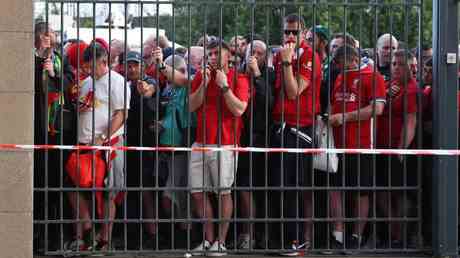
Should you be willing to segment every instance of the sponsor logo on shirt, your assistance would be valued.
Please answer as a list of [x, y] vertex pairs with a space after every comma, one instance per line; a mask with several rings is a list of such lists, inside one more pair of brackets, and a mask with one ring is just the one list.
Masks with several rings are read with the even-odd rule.
[[334, 98], [335, 96], [335, 100], [339, 102], [356, 102], [357, 100], [357, 95], [355, 93], [345, 92], [336, 92]]

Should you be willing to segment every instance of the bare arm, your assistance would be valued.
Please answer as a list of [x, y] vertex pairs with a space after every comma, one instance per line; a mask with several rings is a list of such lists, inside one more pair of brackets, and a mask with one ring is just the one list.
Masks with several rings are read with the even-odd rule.
[[239, 99], [231, 90], [228, 90], [227, 92], [223, 94], [225, 102], [227, 106], [230, 111], [234, 116], [238, 117], [242, 116], [245, 111], [247, 107], [247, 102], [244, 102]]
[[[293, 100], [298, 96], [308, 87], [310, 82], [301, 77], [297, 80], [294, 75], [293, 70], [294, 69], [292, 64], [288, 65], [283, 65], [283, 77], [285, 85], [285, 91], [288, 99]], [[288, 62], [290, 63], [294, 54], [295, 50], [295, 44], [290, 43], [282, 47], [280, 51], [281, 59], [284, 63]]]
[[[370, 119], [373, 114], [374, 108], [374, 103], [371, 103], [371, 104], [363, 108], [350, 112], [345, 113], [345, 121], [350, 122], [355, 121], [366, 120]], [[383, 102], [375, 102], [375, 113], [377, 116], [382, 114], [384, 109], [385, 103]]]
[[154, 62], [154, 64], [161, 63], [163, 63], [163, 64], [165, 68], [159, 71], [167, 77], [168, 81], [173, 82], [174, 84], [183, 86], [187, 85], [189, 81], [186, 75], [171, 66], [165, 64], [162, 62], [163, 58], [162, 49], [158, 47], [153, 50], [152, 49], [152, 54]]
[[187, 85], [189, 81], [187, 76], [183, 73], [175, 69], [172, 68], [174, 67], [167, 65], [165, 65], [165, 69], [162, 70], [161, 73], [166, 76], [168, 80], [174, 83], [174, 84], [183, 86]]
[[247, 102], [241, 101], [233, 92], [229, 87], [228, 85], [227, 78], [226, 74], [221, 70], [217, 70], [216, 75], [216, 82], [218, 86], [222, 89], [227, 88], [227, 89], [223, 94], [225, 103], [230, 111], [234, 116], [239, 117], [245, 112], [247, 106]]
[[403, 130], [401, 132], [400, 138], [400, 142], [398, 146], [398, 148], [407, 148], [411, 143], [415, 135], [416, 126], [417, 120], [416, 113], [409, 113], [405, 122]]
[[124, 124], [128, 116], [128, 112], [123, 109], [119, 109], [121, 110], [116, 110], [112, 117], [111, 121], [110, 130], [110, 136], [117, 132]]
[[283, 68], [285, 87], [286, 94], [288, 98], [288, 99], [293, 100], [303, 92], [309, 85], [309, 81], [307, 81], [302, 77], [301, 76], [297, 82], [296, 78], [295, 78], [293, 73], [293, 69], [292, 65], [288, 65], [290, 66], [284, 66]]
[[115, 111], [110, 122], [110, 127], [105, 130], [106, 131], [110, 130], [109, 134], [103, 139], [101, 135], [95, 140], [95, 144], [98, 145], [102, 145], [106, 141], [110, 141], [112, 135], [116, 133], [124, 124], [128, 116], [128, 112], [123, 109], [121, 109]]
[[189, 94], [189, 110], [190, 112], [194, 112], [203, 104], [206, 94], [206, 92], [207, 86], [211, 78], [210, 79], [211, 73], [210, 71], [207, 67], [206, 69], [201, 71], [201, 75], [202, 75], [200, 86], [198, 88], [195, 92]]
[[369, 105], [357, 110], [351, 112], [343, 113], [336, 113], [329, 117], [330, 124], [333, 126], [339, 126], [343, 124], [343, 122], [348, 122], [366, 120], [370, 119], [373, 114], [374, 110], [374, 105], [375, 107], [375, 114], [380, 116], [383, 112], [385, 104], [384, 102], [375, 102], [375, 104], [373, 103], [369, 104]]
[[189, 95], [189, 110], [190, 112], [194, 112], [203, 104], [205, 96], [206, 91], [206, 87], [204, 81], [202, 81], [202, 82], [197, 90]]

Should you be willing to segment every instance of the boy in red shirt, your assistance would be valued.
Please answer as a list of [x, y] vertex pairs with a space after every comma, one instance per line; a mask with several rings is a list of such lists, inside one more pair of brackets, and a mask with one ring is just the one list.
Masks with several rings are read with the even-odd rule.
[[[320, 109], [321, 61], [319, 57], [305, 41], [302, 32], [304, 28], [304, 19], [294, 14], [284, 17], [284, 44], [274, 59], [276, 76], [274, 93], [275, 101], [272, 117], [274, 124], [271, 134], [271, 146], [275, 148], [313, 148], [313, 135], [312, 130], [314, 121]], [[312, 185], [312, 156], [305, 154], [282, 153], [272, 155], [271, 159], [270, 186], [308, 187]], [[271, 198], [274, 209], [279, 211], [283, 209], [284, 218], [312, 217], [312, 196], [311, 191], [303, 190], [272, 191], [276, 198]], [[282, 248], [289, 249], [281, 255], [294, 256], [299, 255], [299, 249], [307, 250], [312, 247], [311, 222], [303, 222], [303, 244], [298, 243], [301, 237], [297, 235], [297, 222], [286, 222], [285, 227], [285, 232], [281, 232], [280, 237], [284, 238], [286, 245]], [[279, 203], [279, 195], [283, 196], [283, 207], [276, 207]], [[302, 212], [295, 207], [304, 207]], [[298, 203], [299, 198], [304, 204]]]
[[[247, 76], [229, 68], [230, 51], [228, 46], [224, 41], [210, 41], [207, 47], [208, 66], [203, 70], [197, 73], [192, 83], [189, 99], [190, 112], [197, 112], [196, 141], [192, 147], [213, 147], [217, 146], [226, 147], [238, 146], [242, 127], [242, 115], [245, 111], [249, 100], [249, 81]], [[204, 224], [205, 238], [201, 244], [191, 252], [195, 255], [200, 255], [206, 252], [211, 256], [221, 256], [226, 254], [225, 241], [233, 209], [231, 194], [231, 190], [236, 172], [237, 153], [230, 151], [219, 152], [192, 152], [190, 159], [190, 168], [189, 183], [192, 188], [191, 193], [197, 215], [201, 218], [207, 220]], [[211, 188], [217, 195], [217, 200], [221, 202], [221, 212], [223, 221], [219, 226], [219, 237], [214, 237], [214, 224], [209, 220], [214, 217], [212, 206], [206, 188]]]
[[[382, 114], [385, 104], [385, 91], [384, 78], [370, 66], [361, 65], [358, 51], [353, 47], [346, 45], [338, 48], [334, 56], [334, 61], [343, 72], [336, 80], [331, 98], [331, 114], [329, 121], [333, 129], [336, 148], [360, 148], [367, 149], [372, 148], [371, 141], [371, 118]], [[359, 186], [364, 187], [371, 186], [373, 181], [372, 172], [372, 159], [370, 155], [352, 155], [346, 154], [340, 157], [338, 172], [331, 177], [331, 185], [353, 187]], [[369, 210], [369, 191], [361, 190], [358, 196], [353, 196], [353, 218], [367, 218]], [[358, 222], [353, 225], [352, 235], [346, 242], [346, 249], [359, 249], [361, 242], [361, 238], [366, 222]], [[331, 210], [335, 210], [335, 217], [343, 217], [341, 192], [335, 190], [331, 193]], [[335, 242], [333, 247], [343, 248], [343, 223], [337, 222], [333, 233]]]

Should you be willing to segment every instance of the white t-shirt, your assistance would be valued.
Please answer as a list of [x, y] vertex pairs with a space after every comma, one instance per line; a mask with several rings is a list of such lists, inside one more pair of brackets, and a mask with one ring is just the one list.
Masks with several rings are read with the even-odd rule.
[[[87, 144], [92, 142], [93, 118], [93, 110], [92, 105], [94, 100], [95, 138], [102, 134], [107, 134], [107, 130], [111, 122], [112, 117], [117, 110], [129, 109], [130, 97], [131, 95], [130, 88], [125, 86], [124, 78], [119, 74], [113, 71], [111, 71], [95, 81], [94, 94], [93, 93], [93, 80], [90, 76], [83, 81], [79, 98], [80, 102], [89, 103], [87, 108], [80, 111], [79, 120], [79, 142]], [[124, 134], [124, 126], [122, 126], [112, 137]], [[109, 74], [110, 76], [110, 104], [109, 101]], [[110, 116], [109, 113], [109, 107], [110, 109]]]

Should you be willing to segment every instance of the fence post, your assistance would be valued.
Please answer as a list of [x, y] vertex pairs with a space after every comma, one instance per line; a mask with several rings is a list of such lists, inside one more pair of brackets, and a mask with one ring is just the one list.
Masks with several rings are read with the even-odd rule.
[[[458, 0], [433, 0], [433, 47], [434, 51], [433, 58], [433, 143], [435, 149], [456, 149], [457, 143], [457, 129], [458, 125], [457, 116], [457, 71], [458, 33], [457, 29], [458, 15]], [[457, 156], [435, 156], [433, 166], [433, 207], [432, 211], [433, 227], [433, 256], [438, 257], [457, 257], [458, 253], [457, 240], [457, 219], [458, 211], [457, 203], [458, 199], [457, 190]]]

